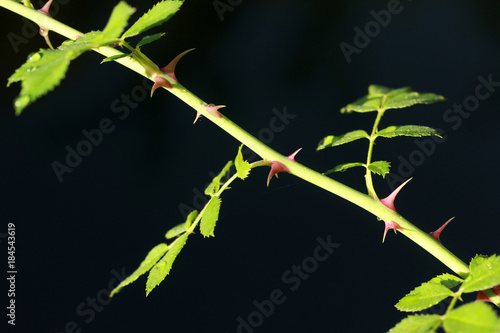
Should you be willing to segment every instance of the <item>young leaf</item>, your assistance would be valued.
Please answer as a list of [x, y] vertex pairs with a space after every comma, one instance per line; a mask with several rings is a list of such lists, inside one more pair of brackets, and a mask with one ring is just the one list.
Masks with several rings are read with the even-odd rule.
[[158, 33], [150, 36], [149, 35], [142, 38], [136, 46], [136, 48], [138, 48], [143, 47], [141, 46], [154, 42], [166, 34], [164, 33]]
[[442, 96], [431, 93], [406, 92], [404, 92], [393, 96], [387, 98], [383, 106], [384, 109], [392, 109], [403, 108], [411, 106], [417, 104], [428, 104], [443, 101], [446, 99]]
[[343, 172], [350, 168], [360, 166], [364, 166], [364, 164], [360, 162], [354, 162], [350, 163], [346, 163], [340, 164], [329, 170], [324, 173], [324, 175], [327, 175], [334, 172]]
[[426, 282], [421, 285], [413, 290], [396, 304], [396, 308], [402, 311], [412, 312], [419, 311], [429, 308], [443, 300], [448, 297], [453, 295], [453, 292], [442, 284]]
[[388, 333], [427, 333], [436, 332], [437, 328], [439, 328], [439, 324], [441, 321], [441, 316], [434, 314], [429, 315], [415, 315], [409, 316], [400, 322], [393, 328]]
[[170, 239], [177, 236], [182, 233], [183, 233], [189, 229], [192, 223], [197, 216], [199, 211], [195, 210], [188, 215], [188, 216], [185, 222], [177, 225], [169, 230], [165, 235], [166, 239]]
[[372, 172], [381, 176], [385, 179], [385, 175], [389, 173], [390, 169], [390, 163], [386, 161], [374, 161], [376, 162], [372, 162], [368, 165], [368, 169]]
[[107, 62], [114, 61], [121, 58], [126, 57], [131, 55], [129, 54], [119, 54], [117, 55], [116, 55], [108, 57], [101, 61], [101, 64]]
[[443, 325], [446, 332], [477, 333], [496, 333], [500, 332], [500, 321], [495, 312], [486, 304], [482, 302], [478, 302], [474, 303], [468, 303], [453, 310], [447, 314], [444, 320]]
[[477, 256], [471, 261], [470, 266], [470, 274], [465, 280], [460, 289], [464, 292], [472, 292], [486, 289], [500, 284], [500, 257], [494, 255], [487, 258], [481, 256]]
[[144, 260], [136, 270], [129, 276], [124, 280], [115, 288], [114, 288], [110, 294], [110, 298], [111, 297], [125, 286], [133, 282], [138, 279], [141, 275], [150, 270], [153, 265], [167, 252], [168, 247], [166, 243], [161, 243], [153, 248], [148, 254]]
[[221, 199], [217, 196], [213, 196], [210, 200], [208, 204], [206, 205], [205, 210], [201, 219], [200, 230], [204, 237], [214, 236], [214, 231], [215, 225], [218, 219], [219, 212], [221, 203]]
[[146, 285], [146, 296], [158, 285], [162, 282], [169, 273], [171, 269], [173, 263], [181, 250], [185, 244], [189, 234], [187, 233], [178, 238], [168, 246], [168, 251], [156, 264], [150, 271]]
[[420, 137], [425, 136], [432, 136], [432, 135], [436, 136], [441, 137], [438, 131], [432, 128], [424, 126], [410, 125], [406, 125], [402, 126], [390, 126], [378, 132], [376, 136], [390, 138], [398, 136]]
[[207, 195], [213, 196], [214, 195], [219, 191], [220, 187], [221, 179], [227, 175], [228, 174], [233, 163], [232, 161], [228, 161], [224, 167], [219, 174], [215, 177], [213, 179], [209, 185], [207, 187], [204, 192]]
[[369, 138], [369, 135], [365, 131], [361, 130], [358, 130], [346, 133], [339, 136], [335, 136], [331, 135], [324, 138], [320, 141], [318, 145], [317, 150], [321, 150], [328, 147], [332, 147], [337, 146], [354, 141], [360, 139], [365, 138]]
[[248, 175], [251, 169], [250, 165], [248, 161], [244, 161], [243, 158], [242, 152], [241, 152], [243, 145], [239, 146], [239, 150], [235, 159], [235, 165], [237, 172], [237, 176], [241, 179], [245, 179]]
[[183, 2], [184, 1], [178, 0], [165, 0], [158, 3], [140, 18], [123, 34], [122, 39], [134, 36], [139, 34], [149, 29], [159, 25], [165, 22], [176, 13], [179, 9]]
[[441, 284], [446, 287], [451, 289], [452, 288], [462, 283], [464, 280], [454, 275], [448, 274], [449, 273], [444, 273], [430, 280], [429, 283], [437, 283]]
[[120, 1], [114, 8], [106, 26], [102, 32], [101, 38], [104, 40], [109, 40], [116, 39], [123, 31], [127, 24], [127, 22], [130, 17], [135, 11], [135, 9], [127, 4], [123, 1]]

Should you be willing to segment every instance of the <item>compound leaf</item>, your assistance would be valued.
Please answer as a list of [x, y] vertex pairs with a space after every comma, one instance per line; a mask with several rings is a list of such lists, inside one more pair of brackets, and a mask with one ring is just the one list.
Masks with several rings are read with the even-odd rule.
[[360, 139], [365, 138], [369, 139], [369, 135], [363, 130], [352, 131], [338, 136], [331, 135], [324, 138], [320, 141], [318, 145], [317, 150], [321, 150], [330, 147], [338, 146], [347, 143]]
[[487, 257], [477, 255], [470, 263], [470, 274], [465, 280], [461, 287], [462, 292], [472, 292], [482, 290], [493, 287], [500, 284], [500, 257], [495, 255]]
[[475, 303], [468, 303], [453, 310], [447, 314], [444, 320], [443, 325], [446, 332], [477, 333], [496, 333], [500, 332], [500, 321], [493, 309], [492, 309], [486, 304], [482, 302], [477, 302]]
[[200, 228], [201, 233], [205, 237], [214, 236], [214, 231], [215, 225], [218, 219], [221, 202], [220, 198], [214, 195], [210, 200], [206, 206], [201, 219]]
[[436, 136], [441, 137], [438, 131], [432, 128], [424, 126], [412, 125], [406, 125], [402, 126], [390, 126], [381, 130], [377, 134], [377, 136], [382, 137], [390, 138], [398, 136], [420, 137], [427, 136], [432, 136], [432, 135]]
[[439, 324], [441, 321], [441, 316], [434, 314], [429, 315], [415, 315], [409, 316], [400, 322], [393, 328], [388, 332], [393, 333], [427, 333], [436, 332], [437, 328], [439, 328]]
[[448, 297], [453, 295], [453, 292], [442, 284], [436, 283], [426, 282], [421, 285], [413, 290], [407, 295], [404, 297], [395, 305], [398, 310], [411, 312], [420, 311], [426, 309], [433, 306]]
[[250, 165], [248, 161], [243, 160], [243, 156], [241, 151], [243, 146], [242, 144], [239, 148], [239, 150], [235, 159], [235, 165], [237, 172], [237, 176], [241, 179], [245, 179], [248, 175], [251, 169]]
[[148, 254], [144, 260], [136, 270], [129, 276], [124, 280], [115, 288], [114, 288], [110, 294], [110, 298], [111, 297], [125, 286], [133, 282], [139, 278], [143, 274], [150, 270], [153, 265], [156, 264], [159, 259], [167, 252], [168, 248], [167, 244], [161, 243], [154, 247]]
[[324, 173], [324, 175], [327, 175], [334, 172], [343, 172], [350, 168], [360, 166], [364, 166], [364, 164], [360, 162], [353, 162], [349, 163], [346, 163], [340, 164], [329, 170]]
[[185, 244], [190, 233], [185, 233], [169, 245], [167, 253], [162, 257], [150, 271], [146, 285], [146, 296], [158, 285], [162, 282], [169, 273], [174, 262], [179, 253]]
[[122, 39], [134, 36], [139, 34], [145, 31], [161, 24], [165, 22], [176, 13], [179, 9], [183, 2], [184, 1], [178, 0], [165, 0], [159, 2], [140, 18], [123, 34]]
[[389, 173], [390, 169], [390, 163], [386, 161], [374, 161], [376, 162], [372, 162], [368, 165], [368, 169], [372, 172], [381, 176], [385, 179], [385, 175]]

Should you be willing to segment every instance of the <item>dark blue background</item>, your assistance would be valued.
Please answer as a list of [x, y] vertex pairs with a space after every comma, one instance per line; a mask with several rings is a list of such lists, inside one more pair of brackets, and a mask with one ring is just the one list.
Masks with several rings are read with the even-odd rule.
[[[400, 234], [389, 233], [385, 245], [381, 243], [383, 224], [356, 206], [285, 173], [266, 187], [267, 169], [255, 169], [247, 180], [235, 182], [230, 191], [225, 192], [215, 239], [192, 234], [174, 265], [171, 275], [146, 298], [144, 293], [145, 277], [133, 283], [96, 311], [89, 311], [88, 298], [103, 297], [116, 271], [130, 274], [169, 228], [183, 221], [180, 205], [195, 207], [195, 194], [236, 154], [238, 143], [204, 118], [193, 126], [194, 111], [165, 91], [157, 91], [152, 99], [145, 98], [142, 78], [116, 64], [99, 64], [102, 56], [88, 53], [73, 62], [62, 85], [15, 117], [12, 103], [20, 86], [1, 87], [0, 122], [0, 233], [5, 233], [9, 221], [17, 225], [17, 324], [13, 332], [63, 332], [67, 323], [73, 321], [82, 332], [236, 332], [238, 316], [245, 318], [255, 309], [253, 302], [268, 299], [273, 289], [283, 290], [286, 300], [254, 332], [385, 332], [405, 316], [392, 306], [415, 286], [449, 269]], [[186, 48], [197, 48], [180, 61], [176, 73], [181, 83], [209, 103], [228, 105], [222, 112], [255, 136], [268, 127], [276, 108], [297, 116], [281, 131], [274, 133], [270, 146], [286, 155], [303, 146], [297, 161], [322, 172], [340, 163], [365, 160], [366, 141], [318, 152], [314, 151], [320, 138], [371, 126], [374, 114], [341, 115], [338, 109], [364, 95], [369, 84], [377, 83], [391, 87], [412, 86], [414, 90], [444, 94], [447, 102], [388, 112], [380, 126], [414, 124], [442, 128], [447, 138], [410, 173], [413, 178], [395, 202], [400, 213], [425, 231], [433, 231], [452, 216], [457, 216], [441, 237], [444, 244], [466, 262], [477, 253], [492, 254], [498, 251], [498, 138], [500, 91], [495, 91], [455, 130], [443, 117], [447, 110], [475, 93], [479, 75], [500, 82], [499, 5], [492, 1], [400, 1], [401, 11], [348, 63], [339, 46], [343, 42], [354, 45], [355, 27], [362, 29], [374, 19], [370, 12], [388, 9], [385, 1], [241, 1], [219, 17], [212, 1], [186, 1], [179, 13], [155, 32], [166, 31], [166, 37], [142, 50], [162, 67]], [[1, 9], [2, 53], [1, 79], [5, 81], [30, 53], [45, 45], [39, 36], [13, 47], [8, 36], [23, 36], [23, 22], [14, 14]], [[54, 17], [82, 31], [103, 28], [115, 1], [63, 1]], [[68, 144], [73, 149], [85, 138], [81, 131], [96, 129], [103, 118], [109, 118], [115, 127], [89, 155], [59, 182], [50, 164], [64, 161]], [[294, 292], [281, 275], [313, 254], [319, 237], [341, 244]], [[419, 149], [412, 138], [377, 141], [374, 158], [392, 161], [394, 172]], [[352, 169], [333, 178], [364, 192], [363, 170]], [[133, 95], [138, 103], [124, 119], [119, 119], [122, 94]], [[381, 198], [392, 191], [387, 181], [376, 178], [376, 188]], [[154, 4], [150, 1], [129, 1], [140, 15]], [[1, 267], [6, 267], [6, 241], [1, 239]], [[6, 283], [1, 281], [2, 308], [6, 307]], [[54, 45], [64, 40], [52, 33]]]

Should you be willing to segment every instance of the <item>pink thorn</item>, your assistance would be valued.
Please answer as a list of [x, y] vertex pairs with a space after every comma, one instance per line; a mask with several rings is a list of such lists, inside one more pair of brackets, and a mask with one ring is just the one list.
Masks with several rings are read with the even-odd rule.
[[[492, 302], [490, 298], [481, 291], [478, 291], [477, 294], [476, 302], [481, 301], [488, 302]], [[500, 296], [500, 285], [498, 285], [492, 288], [491, 288], [494, 293], [499, 296]]]
[[444, 229], [454, 218], [455, 217], [452, 217], [439, 228], [435, 231], [428, 234], [430, 235], [439, 242], [441, 243], [440, 239], [440, 235], [441, 233]]
[[199, 118], [201, 115], [201, 113], [199, 112], [197, 112], [195, 119], [193, 123], [193, 124], [196, 123], [196, 122]]
[[222, 115], [218, 112], [218, 108], [219, 109], [227, 106], [223, 105], [218, 105], [216, 106], [212, 104], [208, 105], [204, 105], [205, 110], [210, 114], [213, 116], [220, 118], [222, 118]]
[[151, 97], [152, 97], [155, 90], [160, 87], [164, 87], [168, 89], [172, 89], [172, 87], [170, 83], [164, 78], [158, 75], [154, 78], [154, 80], [155, 82], [151, 90]]
[[[388, 196], [385, 198], [379, 200], [382, 204], [395, 212], [397, 212], [394, 205], [394, 202], [397, 195], [400, 191], [412, 178], [410, 178], [402, 184]], [[388, 230], [393, 229], [396, 234], [398, 229], [403, 230], [397, 223], [391, 220], [392, 221], [384, 221], [385, 225], [385, 227], [383, 237], [383, 243], [385, 240], [385, 238]]]
[[299, 148], [299, 149], [295, 151], [295, 152], [288, 156], [286, 157], [290, 160], [294, 162], [296, 162], [295, 159], [295, 157], [302, 148]]
[[75, 39], [79, 39], [83, 37], [81, 35], [77, 35], [75, 38]]
[[177, 82], [179, 82], [175, 75], [174, 70], [175, 72], [175, 68], [178, 62], [184, 55], [193, 50], [194, 50], [194, 48], [192, 49], [187, 50], [180, 54], [176, 57], [166, 66], [160, 69], [162, 72], [168, 76], [173, 79]]
[[272, 161], [270, 162], [271, 166], [271, 169], [268, 176], [267, 182], [267, 186], [269, 186], [270, 181], [272, 178], [272, 177], [276, 175], [276, 178], [279, 172], [285, 172], [289, 173], [290, 171], [284, 164], [278, 161]]
[[51, 5], [53, 0], [48, 0], [50, 1], [47, 1], [45, 5], [41, 8], [42, 9], [37, 10], [45, 14], [46, 15], [50, 16], [49, 11], [49, 9]]

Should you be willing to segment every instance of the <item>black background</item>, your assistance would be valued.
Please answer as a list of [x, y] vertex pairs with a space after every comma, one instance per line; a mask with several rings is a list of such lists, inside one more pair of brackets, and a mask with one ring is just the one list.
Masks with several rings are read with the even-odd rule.
[[[145, 298], [145, 276], [126, 288], [110, 301], [104, 296], [115, 271], [130, 274], [169, 228], [183, 221], [180, 205], [192, 206], [196, 194], [236, 153], [239, 143], [204, 118], [193, 126], [194, 111], [165, 91], [157, 91], [152, 99], [144, 98], [143, 78], [114, 63], [99, 65], [102, 56], [91, 52], [73, 62], [62, 85], [15, 117], [12, 104], [20, 86], [1, 87], [0, 174], [0, 232], [5, 234], [8, 222], [16, 224], [16, 327], [8, 331], [25, 332], [64, 332], [67, 324], [77, 332], [237, 332], [237, 317], [247, 318], [256, 309], [253, 302], [267, 300], [274, 289], [282, 290], [286, 298], [254, 332], [385, 332], [405, 316], [392, 306], [415, 286], [449, 269], [403, 236], [389, 233], [385, 245], [381, 243], [383, 224], [368, 213], [347, 202], [286, 173], [265, 186], [268, 169], [255, 169], [247, 180], [235, 182], [230, 191], [225, 192], [215, 239], [192, 234], [166, 280]], [[166, 37], [142, 50], [162, 67], [186, 48], [197, 48], [180, 61], [176, 73], [181, 83], [207, 102], [229, 106], [222, 112], [255, 136], [268, 127], [276, 109], [296, 116], [282, 131], [274, 133], [270, 146], [286, 155], [303, 146], [297, 161], [322, 172], [340, 163], [365, 160], [366, 141], [318, 152], [314, 151], [319, 140], [327, 135], [344, 133], [359, 128], [370, 129], [374, 114], [340, 115], [339, 108], [366, 94], [367, 86], [374, 83], [392, 87], [411, 86], [415, 90], [444, 94], [446, 102], [387, 112], [380, 126], [414, 124], [441, 128], [447, 137], [406, 176], [415, 177], [399, 195], [396, 205], [400, 213], [425, 231], [433, 231], [452, 216], [457, 216], [442, 235], [443, 244], [466, 262], [477, 253], [492, 254], [498, 251], [498, 136], [500, 92], [498, 88], [455, 130], [444, 118], [445, 111], [475, 93], [479, 76], [500, 82], [499, 6], [493, 1], [401, 1], [402, 10], [347, 63], [339, 45], [343, 42], [354, 45], [355, 27], [362, 29], [375, 18], [369, 12], [387, 9], [387, 1], [241, 1], [219, 17], [212, 1], [186, 1], [177, 15], [155, 32], [166, 31]], [[26, 38], [27, 27], [15, 14], [1, 9], [1, 76], [3, 83], [30, 53], [44, 46], [41, 36]], [[63, 1], [54, 17], [81, 31], [103, 28], [115, 1]], [[64, 163], [67, 145], [74, 149], [85, 138], [81, 131], [96, 129], [103, 118], [110, 118], [115, 127], [84, 160], [59, 182], [51, 165], [55, 161]], [[294, 292], [281, 275], [313, 254], [319, 237], [341, 244]], [[377, 141], [374, 158], [391, 161], [396, 175], [402, 159], [409, 160], [419, 149], [413, 138]], [[138, 103], [123, 120], [112, 110], [113, 102], [135, 92]], [[363, 170], [353, 169], [332, 177], [364, 192]], [[3, 277], [1, 287], [2, 325], [6, 324], [7, 286]], [[389, 194], [392, 186], [378, 176], [375, 185], [381, 198]], [[137, 10], [136, 18], [153, 5], [153, 1], [129, 1]], [[1, 238], [2, 277], [6, 275], [6, 240]], [[92, 312], [86, 302], [99, 296], [105, 302]], [[25, 42], [13, 47], [12, 34], [25, 38]], [[52, 33], [53, 44], [59, 45], [63, 39]]]

